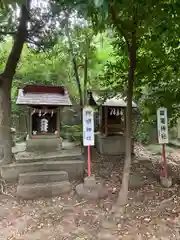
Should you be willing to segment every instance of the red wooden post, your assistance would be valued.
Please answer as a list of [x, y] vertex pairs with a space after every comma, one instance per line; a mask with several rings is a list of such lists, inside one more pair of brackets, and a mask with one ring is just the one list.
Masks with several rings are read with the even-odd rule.
[[167, 177], [167, 164], [166, 157], [165, 144], [162, 144], [162, 156], [164, 167], [164, 177]]
[[88, 146], [88, 177], [92, 176], [91, 175], [91, 149], [89, 144]]

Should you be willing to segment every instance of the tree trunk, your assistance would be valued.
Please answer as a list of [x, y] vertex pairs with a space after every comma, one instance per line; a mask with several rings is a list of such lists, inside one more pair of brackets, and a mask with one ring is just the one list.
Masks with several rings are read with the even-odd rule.
[[80, 100], [80, 104], [81, 110], [83, 107], [83, 96], [81, 86], [80, 80], [78, 72], [78, 70], [76, 60], [74, 55], [73, 58], [73, 62], [75, 75], [78, 88]]
[[87, 103], [87, 89], [88, 75], [88, 57], [87, 52], [85, 56], [84, 69], [84, 105], [88, 104]]
[[26, 0], [26, 6], [24, 3], [21, 8], [21, 13], [19, 25], [18, 27], [16, 36], [15, 36], [13, 45], [6, 64], [4, 71], [0, 76], [0, 165], [2, 165], [10, 163], [12, 159], [12, 148], [11, 125], [11, 90], [12, 82], [16, 69], [23, 47], [25, 40], [26, 42], [27, 32], [27, 23], [29, 19], [29, 10], [30, 0]]
[[[67, 20], [67, 24], [65, 26], [66, 35], [68, 39], [69, 46], [72, 57], [72, 59], [74, 70], [76, 81], [79, 93], [79, 96], [80, 100], [79, 98], [81, 117], [81, 124], [84, 124], [82, 123], [83, 119], [83, 108], [84, 104], [83, 97], [83, 93], [82, 89], [79, 75], [78, 71], [78, 67], [76, 59], [74, 52], [73, 45], [69, 31], [68, 22], [68, 16], [66, 16]], [[83, 140], [81, 140], [81, 153], [84, 154]]]
[[89, 53], [90, 43], [90, 39], [87, 35], [86, 40], [85, 52], [84, 67], [84, 104], [85, 106], [88, 102], [86, 101], [88, 101], [87, 96], [87, 91], [88, 75], [88, 63]]
[[136, 33], [132, 31], [131, 45], [130, 43], [129, 52], [129, 70], [128, 81], [127, 98], [127, 102], [126, 121], [126, 143], [125, 156], [125, 160], [123, 174], [121, 189], [118, 196], [117, 205], [119, 206], [123, 206], [127, 204], [128, 196], [128, 189], [130, 173], [132, 153], [132, 99], [133, 93], [134, 75], [136, 64]]
[[73, 65], [76, 81], [79, 93], [80, 101], [80, 106], [82, 110], [83, 107], [83, 95], [81, 85], [80, 79], [79, 77], [77, 63], [76, 58], [74, 53], [73, 46], [71, 38], [69, 31], [68, 22], [68, 17], [67, 19], [67, 24], [65, 26], [66, 35], [68, 39], [70, 53], [71, 53]]
[[12, 148], [11, 129], [11, 117], [10, 119], [11, 113], [11, 82], [9, 81], [4, 81], [1, 86], [0, 89], [0, 165], [7, 163], [7, 164], [11, 162], [12, 157], [12, 153], [11, 148]]

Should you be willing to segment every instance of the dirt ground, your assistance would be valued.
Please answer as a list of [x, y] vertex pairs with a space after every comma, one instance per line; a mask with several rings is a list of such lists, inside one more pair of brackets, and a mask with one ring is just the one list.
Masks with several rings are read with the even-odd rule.
[[119, 191], [123, 165], [122, 160], [115, 158], [104, 158], [97, 156], [93, 156], [93, 170], [98, 180], [103, 181], [108, 189], [109, 194], [107, 199], [94, 202], [86, 202], [78, 198], [74, 192], [67, 196], [52, 198], [54, 199], [43, 199], [32, 201], [23, 201], [15, 197], [15, 186], [7, 186], [6, 191], [14, 196], [0, 195], [0, 240], [68, 240], [109, 240], [117, 240], [121, 239], [126, 240], [144, 240], [149, 239], [153, 240], [180, 239], [180, 192], [178, 182], [178, 173], [177, 168], [180, 157], [180, 153], [176, 148], [168, 158], [174, 166], [176, 174], [173, 186], [169, 189], [162, 188], [158, 181], [157, 174], [159, 174], [158, 161], [161, 160], [159, 156], [154, 155], [147, 151], [140, 145], [136, 145], [135, 149], [136, 155], [133, 160], [132, 173], [143, 178], [142, 186], [135, 189], [130, 189], [129, 194], [129, 200], [124, 214], [118, 219], [112, 219], [110, 212], [113, 204], [116, 200], [118, 191]]

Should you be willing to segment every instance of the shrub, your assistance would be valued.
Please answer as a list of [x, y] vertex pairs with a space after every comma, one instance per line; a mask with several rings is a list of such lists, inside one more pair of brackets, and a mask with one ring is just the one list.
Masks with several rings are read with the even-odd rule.
[[78, 142], [82, 140], [82, 126], [80, 125], [62, 125], [61, 128], [61, 137], [68, 140], [69, 141], [78, 141]]
[[146, 123], [143, 119], [138, 125], [135, 131], [135, 140], [144, 144], [148, 144], [152, 142], [155, 137], [155, 134], [156, 128], [154, 124], [147, 122]]

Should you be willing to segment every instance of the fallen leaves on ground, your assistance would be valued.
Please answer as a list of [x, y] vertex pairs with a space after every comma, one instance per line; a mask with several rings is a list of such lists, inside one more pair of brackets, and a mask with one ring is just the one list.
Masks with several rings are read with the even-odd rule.
[[[57, 197], [50, 199], [42, 199], [31, 201], [22, 201], [14, 197], [0, 195], [0, 239], [15, 240], [38, 240], [42, 239], [53, 240], [96, 240], [103, 236], [115, 239], [132, 240], [141, 240], [180, 239], [179, 233], [180, 223], [180, 194], [178, 182], [179, 169], [178, 166], [178, 159], [180, 156], [179, 150], [174, 151], [169, 158], [171, 162], [172, 174], [176, 174], [174, 185], [169, 189], [162, 188], [159, 183], [158, 178], [160, 162], [161, 162], [160, 156], [154, 156], [138, 143], [135, 147], [136, 155], [133, 160], [132, 169], [131, 169], [133, 176], [141, 176], [142, 187], [130, 189], [128, 203], [125, 209], [125, 213], [118, 219], [114, 219], [110, 213], [112, 207], [116, 200], [120, 185], [123, 167], [123, 158], [111, 157], [112, 158], [102, 157], [93, 153], [93, 172], [99, 181], [103, 181], [109, 193], [107, 199], [94, 202], [87, 202], [77, 198], [75, 193], [65, 196]], [[16, 185], [11, 185], [5, 190], [15, 196]]]

